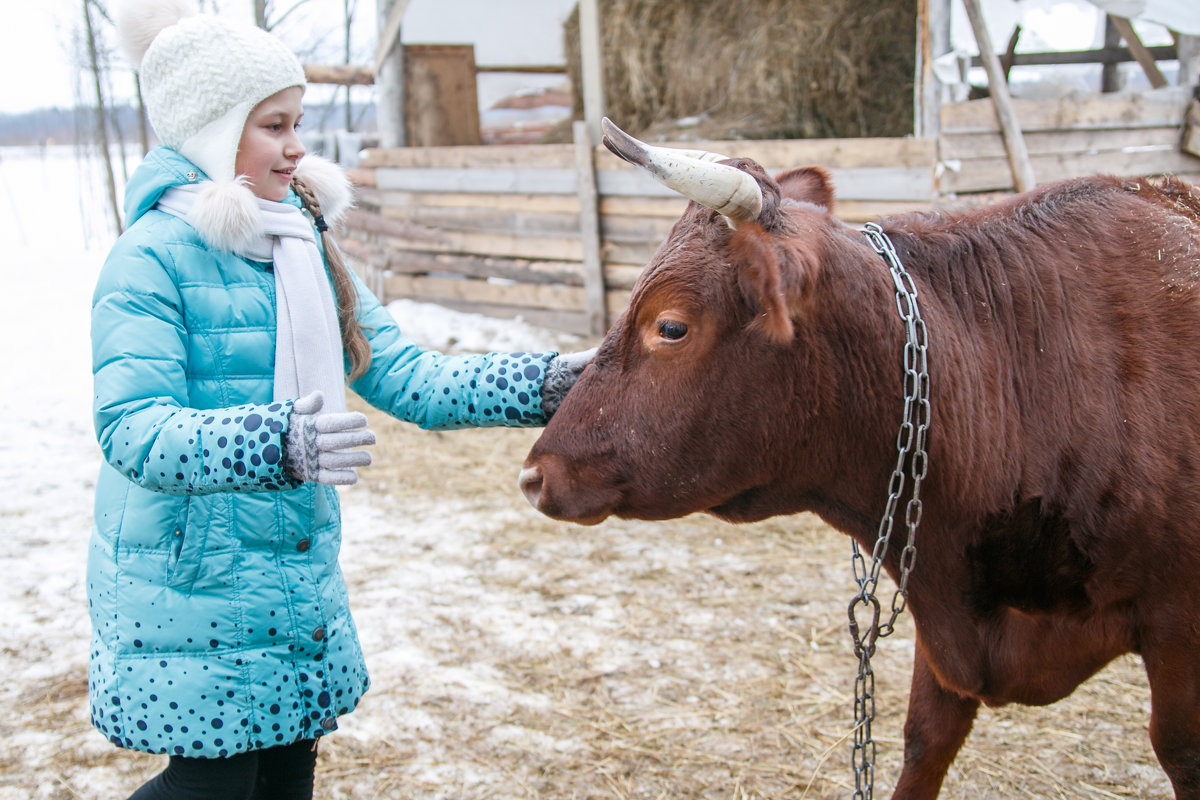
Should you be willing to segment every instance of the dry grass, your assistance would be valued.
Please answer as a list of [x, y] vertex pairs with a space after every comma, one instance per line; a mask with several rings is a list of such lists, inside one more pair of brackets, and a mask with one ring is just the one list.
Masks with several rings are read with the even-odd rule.
[[[591, 529], [557, 523], [533, 513], [515, 487], [515, 473], [536, 431], [484, 430], [430, 434], [370, 412], [381, 442], [362, 485], [343, 496], [348, 528], [343, 562], [374, 685], [359, 709], [322, 743], [318, 798], [516, 798], [546, 800], [844, 798], [853, 791], [848, 749], [854, 668], [844, 621], [851, 585], [848, 540], [808, 514], [739, 527], [698, 516], [668, 523], [609, 522]], [[947, 781], [943, 798], [1097, 798], [1170, 797], [1170, 791], [1147, 743], [1148, 691], [1136, 658], [1118, 660], [1063, 703], [1044, 709], [1012, 707], [984, 711]], [[54, 738], [56, 756], [44, 763], [0, 762], [0, 798], [93, 798], [121, 796], [162, 765], [160, 759], [117, 751], [90, 730], [84, 717], [85, 678], [72, 674], [29, 688], [22, 729]], [[907, 617], [875, 658], [879, 713], [873, 730], [880, 749], [876, 797], [887, 797], [898, 772], [913, 632]], [[368, 517], [389, 522], [373, 539], [357, 535], [353, 523]], [[457, 525], [454, 546], [447, 544], [446, 524]], [[23, 740], [10, 741], [9, 753], [20, 753]]]
[[[902, 0], [865, 3], [854, 0], [749, 0], [733, 3], [669, 0], [601, 0], [600, 11], [606, 112], [626, 129], [641, 137], [729, 139], [901, 136], [911, 133], [916, 4]], [[564, 27], [564, 46], [575, 92], [577, 115], [582, 115], [577, 11]], [[682, 129], [675, 122], [685, 117], [698, 118], [698, 124]]]
[[[361, 779], [361, 769], [395, 774], [382, 796], [490, 798], [843, 798], [853, 790], [848, 747], [854, 666], [845, 629], [845, 609], [851, 593], [849, 541], [809, 514], [739, 527], [698, 516], [668, 523], [610, 522], [595, 528], [564, 525], [533, 514], [513, 484], [516, 470], [536, 431], [423, 432], [378, 417], [382, 443], [370, 482], [402, 518], [407, 504], [437, 497], [495, 521], [469, 567], [481, 583], [481, 595], [504, 598], [531, 592], [545, 601], [541, 613], [565, 630], [594, 624], [602, 608], [612, 610], [600, 649], [549, 647], [542, 652], [503, 645], [503, 632], [476, 629], [450, 614], [444, 622], [459, 629], [446, 638], [446, 663], [485, 663], [511, 692], [543, 700], [494, 709], [447, 694], [435, 700], [415, 692], [409, 699], [445, 725], [439, 745], [442, 763], [474, 763], [481, 773], [456, 788], [419, 778], [429, 767], [426, 741], [400, 729], [389, 743], [330, 737], [323, 768], [326, 781]], [[942, 793], [947, 798], [1068, 798], [1167, 797], [1171, 793], [1147, 743], [1148, 689], [1136, 658], [1118, 660], [1066, 701], [1051, 707], [984, 710]], [[875, 732], [880, 750], [878, 796], [886, 797], [898, 771], [913, 639], [907, 617], [894, 637], [884, 641], [875, 662], [880, 700]]]

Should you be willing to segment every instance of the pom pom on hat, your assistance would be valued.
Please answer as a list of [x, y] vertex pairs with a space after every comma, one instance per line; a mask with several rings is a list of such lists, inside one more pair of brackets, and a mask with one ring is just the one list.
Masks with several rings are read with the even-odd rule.
[[125, 0], [116, 14], [121, 48], [137, 66], [151, 125], [163, 144], [181, 153], [215, 181], [233, 181], [237, 149], [248, 114], [259, 102], [286, 88], [306, 85], [303, 69], [295, 55], [279, 40], [260, 28], [232, 23], [208, 14], [196, 14], [192, 0]]
[[185, 17], [197, 14], [198, 10], [195, 0], [129, 0], [115, 9], [114, 20], [120, 49], [126, 58], [136, 69], [140, 69], [144, 55], [159, 32], [177, 23]]

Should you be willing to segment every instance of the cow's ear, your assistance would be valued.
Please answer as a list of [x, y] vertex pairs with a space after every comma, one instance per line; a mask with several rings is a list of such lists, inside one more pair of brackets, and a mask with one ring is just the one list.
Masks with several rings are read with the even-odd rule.
[[778, 174], [775, 179], [780, 186], [783, 197], [812, 204], [829, 210], [833, 208], [834, 196], [831, 176], [822, 168], [813, 166], [793, 168]]
[[732, 233], [730, 239], [730, 261], [738, 271], [738, 279], [744, 295], [759, 309], [752, 325], [764, 332], [768, 339], [778, 344], [786, 344], [792, 340], [794, 331], [790, 303], [776, 240], [757, 223], [741, 223]]

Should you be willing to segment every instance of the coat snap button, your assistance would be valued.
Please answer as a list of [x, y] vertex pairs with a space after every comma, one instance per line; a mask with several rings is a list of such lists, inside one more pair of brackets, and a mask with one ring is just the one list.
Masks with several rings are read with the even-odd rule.
[[321, 720], [320, 725], [326, 731], [333, 731], [337, 726], [336, 718], [332, 717], [327, 717]]
[[321, 641], [325, 638], [326, 632], [323, 627], [317, 627], [312, 633], [312, 637], [314, 641]]
[[297, 552], [305, 552], [310, 548], [311, 544], [310, 539], [305, 538], [297, 542], [296, 547]]

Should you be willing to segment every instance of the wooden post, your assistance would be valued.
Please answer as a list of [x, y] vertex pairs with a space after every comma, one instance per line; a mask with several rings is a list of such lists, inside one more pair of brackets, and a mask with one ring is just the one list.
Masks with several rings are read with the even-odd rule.
[[1126, 44], [1134, 58], [1139, 64], [1153, 88], [1161, 88], [1167, 86], [1167, 81], [1158, 69], [1153, 56], [1149, 53], [1132, 26], [1128, 18], [1110, 15], [1109, 19]]
[[1000, 125], [1003, 140], [1017, 191], [1027, 191], [1036, 185], [1033, 171], [1002, 68], [991, 41], [983, 15], [979, 0], [962, 0], [964, 4], [988, 79], [989, 90], [994, 109]]
[[400, 44], [401, 22], [409, 0], [379, 0], [377, 7], [377, 23], [380, 31], [374, 65], [376, 89], [377, 124], [382, 148], [401, 147], [406, 145], [405, 125], [404, 68], [404, 48]]
[[591, 334], [602, 337], [608, 326], [605, 282], [601, 255], [599, 229], [598, 196], [595, 177], [594, 149], [587, 122], [575, 120], [573, 124], [574, 154], [580, 215], [580, 231], [583, 256], [583, 275], [588, 329]]
[[940, 109], [946, 90], [940, 85], [933, 71], [933, 60], [950, 51], [950, 0], [917, 0], [917, 51], [914, 98], [914, 135], [919, 138], [925, 137], [932, 138], [940, 134]]
[[1180, 86], [1195, 86], [1200, 85], [1200, 36], [1180, 34], [1176, 38], [1176, 46], [1179, 59], [1179, 77], [1178, 82]]
[[579, 0], [581, 75], [584, 115], [592, 142], [600, 142], [602, 137], [600, 124], [605, 112], [605, 103], [600, 23], [597, 5], [597, 0]]

